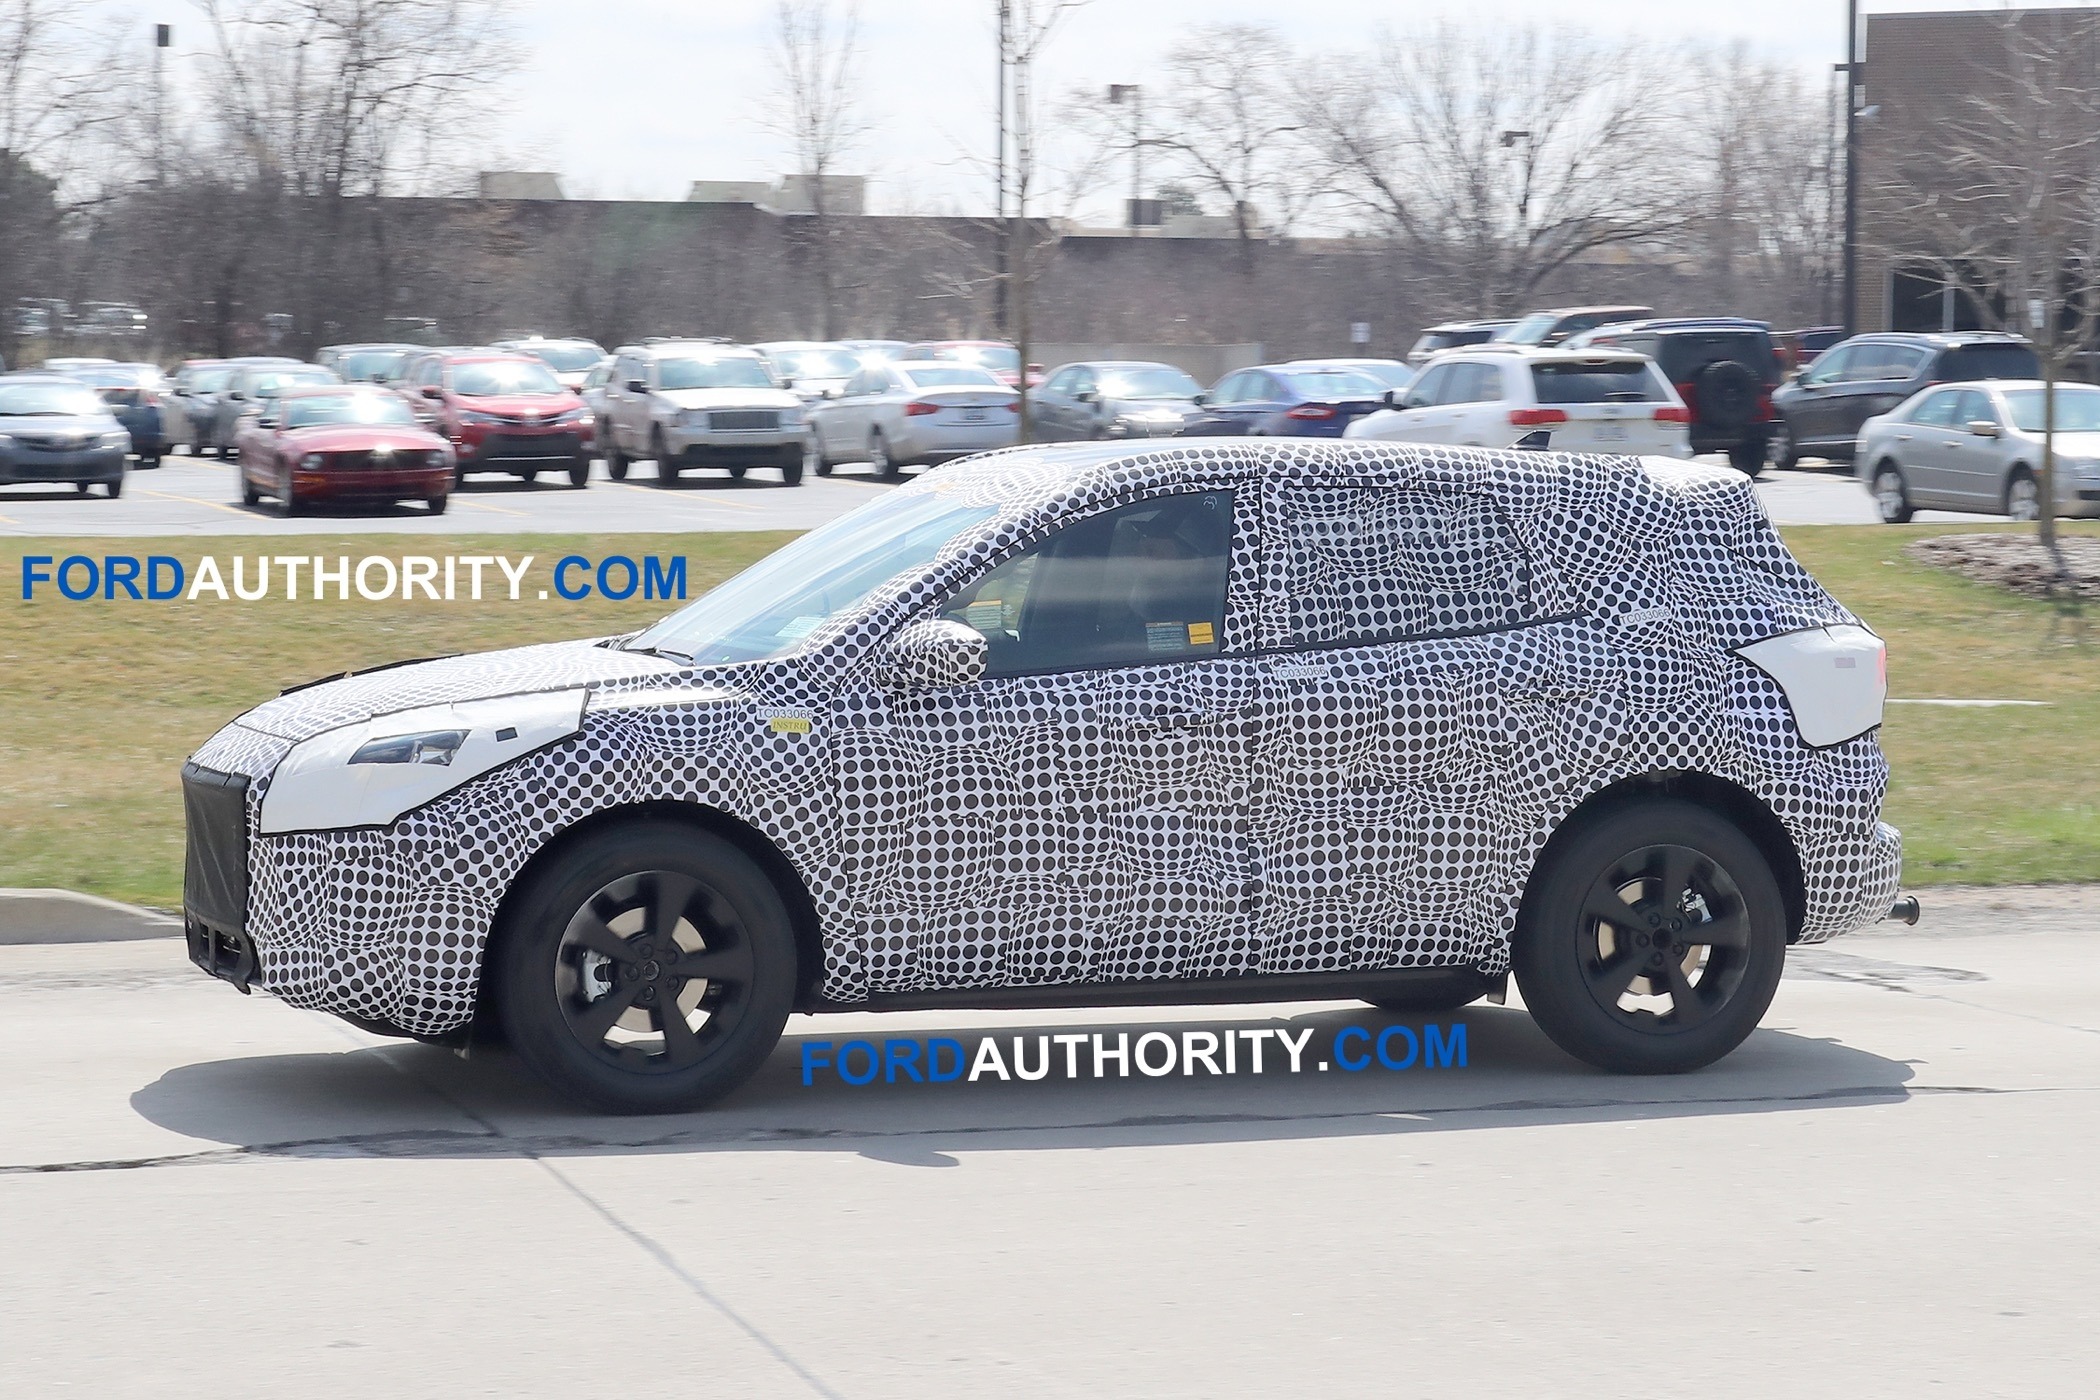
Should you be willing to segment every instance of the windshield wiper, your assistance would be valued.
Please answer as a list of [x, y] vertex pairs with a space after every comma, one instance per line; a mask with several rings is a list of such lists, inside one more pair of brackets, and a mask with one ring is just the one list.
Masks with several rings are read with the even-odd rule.
[[623, 646], [618, 648], [632, 654], [653, 656], [672, 661], [681, 665], [692, 666], [697, 664], [694, 658], [687, 654], [659, 647], [637, 647]]

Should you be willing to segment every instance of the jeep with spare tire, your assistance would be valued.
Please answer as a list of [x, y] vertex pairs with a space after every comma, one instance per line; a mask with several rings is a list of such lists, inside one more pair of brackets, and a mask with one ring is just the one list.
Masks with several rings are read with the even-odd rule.
[[1766, 463], [1774, 417], [1772, 394], [1783, 380], [1782, 365], [1768, 324], [1736, 318], [1655, 319], [1604, 326], [1568, 341], [1568, 348], [1605, 347], [1637, 351], [1653, 358], [1691, 411], [1690, 440], [1694, 454], [1726, 453], [1731, 465], [1754, 479]]

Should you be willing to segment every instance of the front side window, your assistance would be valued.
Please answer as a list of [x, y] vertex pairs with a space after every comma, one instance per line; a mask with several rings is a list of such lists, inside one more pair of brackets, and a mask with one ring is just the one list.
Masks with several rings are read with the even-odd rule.
[[1953, 421], [1955, 426], [1964, 428], [1972, 422], [1998, 423], [1998, 415], [1987, 394], [1978, 390], [1963, 390], [1960, 394]]
[[1426, 370], [1409, 389], [1403, 401], [1405, 408], [1425, 408], [1440, 404], [1458, 366], [1446, 364], [1434, 366]]
[[1310, 647], [1358, 645], [1485, 632], [1543, 621], [1534, 565], [1498, 508], [1485, 496], [1399, 487], [1292, 487], [1279, 490], [1277, 516], [1284, 542], [1283, 586], [1288, 613], [1286, 633], [1292, 645]]
[[1231, 491], [1156, 497], [1074, 522], [1001, 564], [946, 604], [941, 615], [973, 628], [987, 638], [989, 677], [1166, 663], [1215, 656], [1223, 647], [1232, 522]]

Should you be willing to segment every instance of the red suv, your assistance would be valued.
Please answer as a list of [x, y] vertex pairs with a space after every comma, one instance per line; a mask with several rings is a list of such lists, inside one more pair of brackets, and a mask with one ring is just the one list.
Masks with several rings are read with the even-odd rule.
[[542, 470], [566, 471], [573, 487], [588, 486], [595, 424], [591, 411], [576, 393], [564, 387], [546, 363], [534, 357], [497, 353], [430, 355], [414, 366], [404, 387], [421, 420], [453, 444], [456, 482], [475, 472], [501, 472], [533, 482]]

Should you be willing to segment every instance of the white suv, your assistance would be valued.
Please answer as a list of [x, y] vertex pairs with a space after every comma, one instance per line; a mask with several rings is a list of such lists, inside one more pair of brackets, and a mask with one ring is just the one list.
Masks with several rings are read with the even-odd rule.
[[1409, 387], [1387, 394], [1388, 408], [1359, 419], [1346, 428], [1345, 437], [1485, 447], [1521, 446], [1566, 451], [1690, 458], [1689, 410], [1650, 357], [1624, 352], [1541, 350], [1515, 346], [1447, 352], [1434, 358]]
[[722, 467], [738, 479], [752, 466], [778, 467], [787, 486], [800, 485], [803, 473], [803, 408], [801, 398], [781, 386], [762, 357], [749, 348], [708, 340], [666, 339], [625, 346], [616, 351], [610, 378], [604, 387], [600, 442], [612, 479], [623, 480], [634, 457], [656, 461], [659, 485], [674, 485], [682, 468], [694, 466]]

